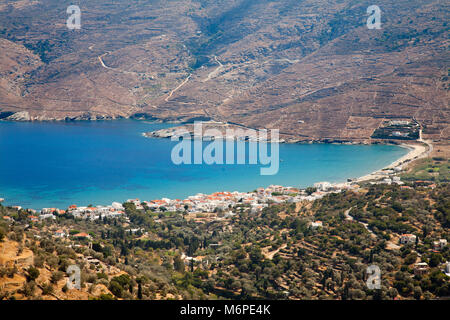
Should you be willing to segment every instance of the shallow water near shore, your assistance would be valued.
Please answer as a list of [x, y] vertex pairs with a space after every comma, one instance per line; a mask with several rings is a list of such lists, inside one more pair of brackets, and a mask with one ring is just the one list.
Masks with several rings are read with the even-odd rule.
[[272, 184], [297, 187], [305, 187], [319, 181], [344, 182], [348, 178], [355, 178], [385, 167], [408, 152], [405, 148], [389, 145], [284, 144], [279, 145], [280, 160], [278, 174], [271, 176], [260, 176], [261, 165], [174, 165], [171, 160], [171, 152], [176, 143], [167, 139], [145, 138], [141, 133], [173, 126], [166, 124], [128, 120], [61, 123], [40, 123], [0, 122], [0, 198], [5, 198], [5, 204], [37, 209], [45, 207], [65, 208], [71, 204], [84, 205], [105, 205], [115, 201], [122, 202], [130, 198], [149, 200], [161, 198], [183, 198], [200, 192], [207, 193], [218, 191], [249, 191]]

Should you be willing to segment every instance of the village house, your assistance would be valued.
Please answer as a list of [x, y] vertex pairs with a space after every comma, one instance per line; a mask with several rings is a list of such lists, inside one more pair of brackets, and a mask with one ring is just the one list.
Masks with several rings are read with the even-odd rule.
[[126, 229], [125, 232], [133, 234], [135, 234], [140, 231], [142, 231], [142, 229], [140, 228], [134, 228], [132, 229]]
[[183, 253], [181, 256], [181, 259], [184, 261], [185, 265], [190, 265], [191, 263], [191, 261], [196, 262], [201, 262], [201, 259], [199, 258], [192, 257], [188, 256]]
[[63, 238], [67, 236], [67, 235], [62, 229], [60, 229], [58, 230], [54, 233], [55, 238], [56, 237]]
[[262, 204], [255, 203], [251, 204], [251, 213], [255, 213], [261, 211], [263, 208], [268, 207], [268, 204], [264, 203]]
[[93, 264], [95, 266], [99, 266], [101, 263], [101, 261], [97, 259], [90, 256], [86, 256], [88, 257], [85, 257], [85, 261], [90, 264]]
[[401, 177], [395, 176], [393, 177], [392, 178], [392, 182], [398, 184], [398, 185], [402, 185], [403, 183], [400, 178]]
[[332, 184], [328, 182], [317, 182], [319, 183], [315, 183], [314, 186], [317, 190], [322, 191], [327, 191], [331, 189], [332, 188]]
[[447, 240], [445, 239], [439, 239], [438, 241], [434, 241], [433, 244], [434, 250], [438, 250], [438, 251], [443, 249], [446, 245], [447, 247]]
[[425, 262], [419, 262], [421, 263], [416, 263], [414, 266], [414, 275], [417, 276], [422, 276], [426, 274], [428, 272], [429, 268], [427, 263]]
[[46, 219], [56, 219], [56, 218], [52, 213], [48, 213], [46, 214], [41, 214], [39, 215], [39, 219], [43, 220]]
[[314, 221], [316, 222], [311, 222], [310, 224], [310, 228], [314, 230], [320, 228], [324, 227], [323, 226], [323, 225], [322, 221]]
[[41, 210], [41, 214], [52, 214], [56, 212], [56, 211], [60, 209], [52, 208], [44, 208], [42, 209]]
[[74, 233], [73, 238], [80, 240], [87, 239], [91, 239], [91, 236], [89, 234], [82, 232], [80, 233], [75, 234]]
[[444, 272], [449, 278], [450, 276], [450, 262], [447, 261], [444, 265]]
[[410, 234], [402, 234], [400, 238], [400, 244], [413, 244], [415, 243], [417, 238], [416, 235]]
[[135, 199], [129, 199], [125, 202], [129, 203], [133, 203], [135, 206], [137, 210], [143, 210], [144, 208], [141, 203], [141, 201], [137, 198]]
[[118, 202], [113, 202], [111, 206], [113, 209], [118, 210], [124, 210], [124, 208], [122, 204]]

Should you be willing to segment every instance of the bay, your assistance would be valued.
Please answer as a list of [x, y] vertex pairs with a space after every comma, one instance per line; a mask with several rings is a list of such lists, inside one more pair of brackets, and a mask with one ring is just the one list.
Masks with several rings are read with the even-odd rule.
[[174, 165], [171, 160], [171, 151], [176, 143], [166, 139], [144, 138], [142, 132], [158, 130], [172, 125], [129, 120], [76, 122], [0, 122], [0, 197], [5, 198], [5, 204], [37, 209], [45, 207], [65, 208], [71, 204], [84, 205], [107, 205], [114, 201], [122, 202], [130, 198], [145, 200], [159, 199], [164, 197], [182, 199], [197, 193], [210, 193], [218, 191], [250, 191], [273, 184], [297, 187], [306, 187], [318, 181], [343, 182], [348, 178], [355, 178], [385, 167], [408, 152], [405, 148], [389, 145], [284, 144], [280, 145], [280, 167], [277, 175], [267, 176], [260, 175], [261, 165]]

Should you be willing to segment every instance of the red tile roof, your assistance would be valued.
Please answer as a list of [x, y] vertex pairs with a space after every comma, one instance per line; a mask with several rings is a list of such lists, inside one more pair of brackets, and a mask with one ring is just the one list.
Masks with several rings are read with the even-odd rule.
[[86, 238], [90, 236], [86, 233], [82, 232], [81, 233], [75, 234], [74, 237], [81, 238]]

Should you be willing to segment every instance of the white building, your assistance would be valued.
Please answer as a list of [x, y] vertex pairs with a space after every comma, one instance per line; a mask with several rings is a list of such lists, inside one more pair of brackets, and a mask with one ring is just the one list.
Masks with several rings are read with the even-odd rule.
[[322, 221], [314, 221], [316, 222], [311, 222], [310, 227], [312, 229], [322, 228], [323, 226], [323, 225]]
[[67, 234], [62, 230], [57, 230], [54, 234], [54, 236], [62, 238], [67, 236]]
[[441, 239], [437, 241], [434, 241], [433, 243], [434, 249], [437, 250], [442, 250], [447, 244], [447, 240], [445, 239]]
[[319, 182], [314, 184], [314, 187], [318, 189], [316, 190], [323, 191], [327, 191], [332, 188], [332, 184], [328, 182]]
[[450, 262], [446, 262], [444, 270], [445, 274], [450, 277]]
[[410, 234], [402, 234], [400, 238], [400, 243], [403, 244], [414, 244], [416, 241], [416, 235]]
[[429, 267], [427, 263], [425, 262], [419, 262], [421, 263], [416, 263], [414, 266], [414, 275], [419, 276], [421, 276], [427, 273], [429, 269]]
[[43, 220], [46, 219], [56, 219], [56, 218], [53, 214], [49, 213], [45, 214], [41, 214], [39, 215], [39, 219]]
[[124, 209], [122, 204], [118, 202], [113, 202], [112, 204], [112, 208], [113, 208], [117, 210], [122, 210]]
[[392, 178], [392, 182], [400, 185], [403, 184], [403, 183], [400, 178], [401, 177], [395, 176]]

